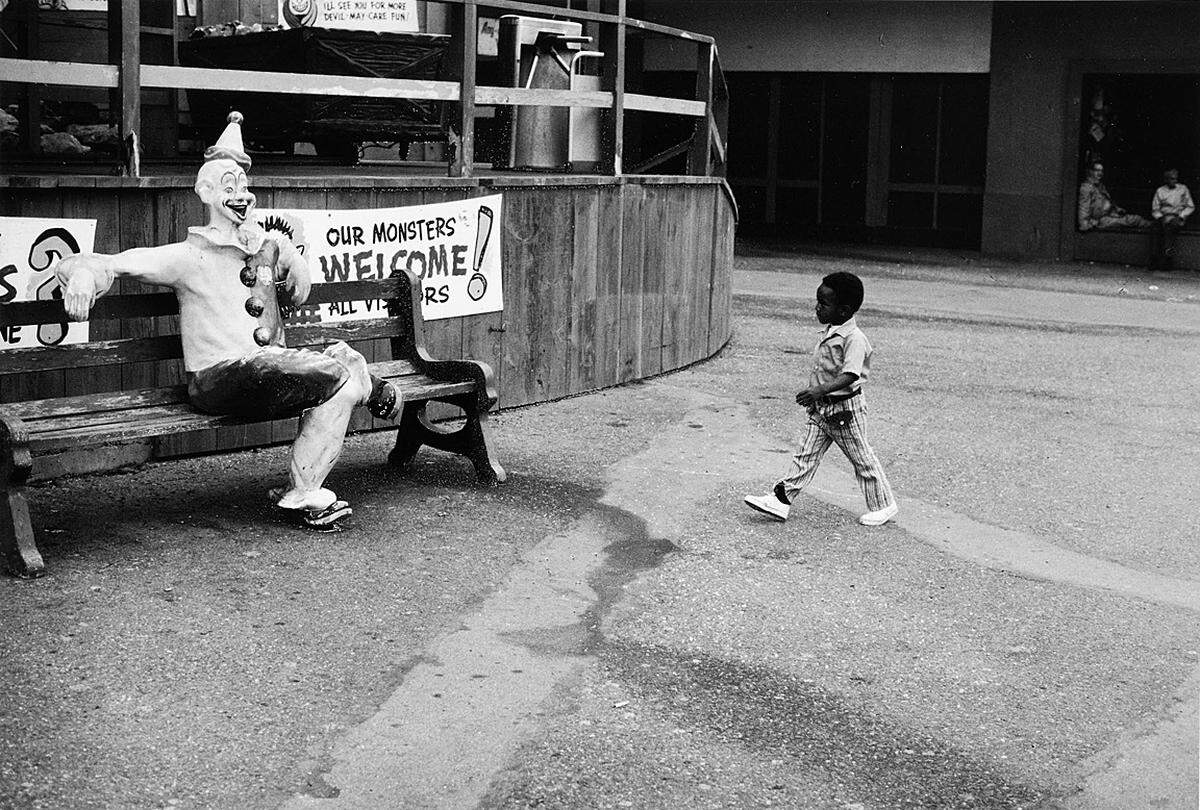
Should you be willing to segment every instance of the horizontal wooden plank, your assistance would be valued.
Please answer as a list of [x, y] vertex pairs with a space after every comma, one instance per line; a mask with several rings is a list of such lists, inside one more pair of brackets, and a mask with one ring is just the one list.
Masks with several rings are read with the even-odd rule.
[[182, 345], [177, 335], [121, 339], [65, 346], [17, 348], [0, 351], [0, 375], [7, 374], [75, 368], [86, 368], [131, 362], [168, 360], [182, 357]]
[[[179, 385], [157, 389], [42, 400], [3, 405], [3, 412], [17, 416], [25, 422], [32, 451], [40, 454], [70, 449], [114, 444], [223, 426], [255, 424], [259, 421], [235, 416], [205, 414], [194, 410], [186, 402], [186, 386]], [[399, 360], [370, 364], [371, 372], [396, 384], [404, 401], [413, 402], [470, 393], [476, 389], [473, 381], [450, 383], [439, 382], [417, 372], [409, 361]]]
[[715, 40], [712, 36], [690, 32], [680, 29], [660, 24], [629, 18], [626, 22], [627, 27], [640, 30], [646, 32], [684, 40], [707, 44], [715, 44]]
[[399, 276], [380, 279], [374, 279], [340, 282], [325, 282], [312, 285], [307, 304], [321, 304], [333, 302], [378, 299], [394, 299], [407, 294], [407, 287]]
[[[182, 344], [178, 335], [148, 336], [51, 347], [28, 347], [0, 351], [0, 375], [93, 367], [135, 362], [169, 360], [182, 358]], [[286, 331], [288, 346], [295, 348], [319, 346], [339, 341], [347, 342], [394, 337], [400, 334], [400, 323], [397, 318], [383, 318], [288, 326]]]
[[[253, 185], [256, 192], [278, 189], [292, 190], [323, 191], [331, 187], [362, 189], [404, 190], [412, 188], [439, 189], [458, 192], [475, 188], [536, 185], [540, 182], [584, 188], [652, 183], [678, 185], [717, 184], [722, 178], [691, 176], [583, 175], [526, 174], [489, 171], [469, 178], [451, 178], [410, 173], [403, 165], [388, 166], [389, 173], [366, 174], [360, 166], [350, 168], [314, 164], [279, 169], [290, 173], [271, 174], [272, 166], [255, 167]], [[120, 189], [163, 189], [190, 190], [195, 181], [195, 170], [193, 165], [188, 173], [155, 175], [136, 177], [67, 174], [41, 175], [19, 173], [14, 169], [0, 175], [0, 189], [26, 190], [63, 189], [86, 190], [90, 193]], [[438, 164], [444, 172], [444, 164]]]
[[419, 373], [410, 361], [400, 359], [375, 362], [369, 365], [370, 371], [378, 376], [391, 378], [414, 375]]
[[707, 104], [702, 101], [691, 100], [631, 93], [625, 93], [625, 110], [633, 110], [671, 114], [686, 115], [696, 117], [706, 117], [708, 113]]
[[613, 107], [614, 99], [612, 92], [591, 90], [579, 91], [551, 89], [509, 88], [486, 86], [477, 86], [475, 92], [475, 100], [477, 105], [554, 106], [600, 108]]
[[[87, 429], [99, 436], [108, 432], [127, 436], [128, 431], [135, 431], [138, 438], [159, 435], [164, 431], [162, 426], [191, 421], [195, 423], [197, 429], [207, 426], [215, 416], [198, 412], [185, 402], [176, 402], [135, 408], [97, 412], [68, 414], [25, 422], [31, 441], [36, 442], [46, 435], [61, 433], [75, 433]], [[235, 418], [235, 422], [243, 421]]]
[[461, 97], [458, 82], [323, 74], [300, 74], [284, 72], [238, 70], [141, 64], [141, 87], [278, 93], [308, 95], [456, 101]]
[[[178, 312], [177, 300], [173, 292], [159, 293], [107, 295], [97, 299], [89, 315], [89, 320], [106, 320], [173, 315]], [[0, 305], [0, 327], [47, 324], [66, 322], [67, 318], [61, 300], [45, 300], [41, 301], [14, 301]]]
[[105, 446], [189, 432], [224, 425], [240, 424], [240, 420], [235, 417], [206, 415], [191, 411], [183, 406], [179, 406], [179, 411], [171, 418], [141, 421], [133, 419], [115, 425], [107, 424], [31, 434], [29, 444], [32, 454], [42, 454], [67, 450]]
[[[178, 313], [178, 304], [174, 292], [104, 295], [97, 299], [89, 315], [89, 320], [109, 320], [172, 315]], [[307, 303], [316, 305], [337, 302], [398, 298], [407, 291], [399, 276], [383, 279], [374, 279], [313, 284]], [[0, 327], [57, 323], [67, 321], [61, 300], [17, 301], [0, 304]]]
[[400, 334], [400, 319], [386, 318], [357, 320], [328, 323], [287, 326], [286, 332], [288, 345], [296, 348], [319, 345], [339, 341], [348, 342], [362, 340], [393, 337]]
[[6, 82], [17, 82], [38, 84], [111, 88], [117, 87], [119, 71], [116, 66], [106, 64], [66, 62], [30, 59], [0, 58], [0, 73]]
[[[459, 83], [443, 81], [236, 70], [144, 64], [141, 68], [141, 87], [158, 88], [282, 93], [299, 95], [459, 101], [461, 91]], [[0, 58], [0, 71], [7, 81], [74, 86], [116, 87], [116, 68], [107, 65]], [[476, 86], [475, 95], [476, 104], [533, 105], [606, 108], [614, 105], [613, 94], [607, 91], [582, 91]], [[627, 93], [624, 97], [627, 109], [699, 116], [708, 114], [703, 102]]]
[[0, 404], [0, 412], [10, 413], [26, 421], [72, 414], [131, 409], [145, 406], [184, 402], [188, 398], [185, 384], [160, 388], [121, 391], [11, 403]]
[[[1, 404], [0, 413], [10, 414], [27, 422], [60, 416], [135, 409], [149, 406], [187, 402], [187, 386], [182, 385], [130, 391], [120, 391]], [[393, 381], [410, 400], [417, 400], [444, 393], [461, 393], [460, 389], [444, 383], [433, 383], [428, 377], [419, 374], [409, 361], [393, 360], [370, 364], [371, 373]]]

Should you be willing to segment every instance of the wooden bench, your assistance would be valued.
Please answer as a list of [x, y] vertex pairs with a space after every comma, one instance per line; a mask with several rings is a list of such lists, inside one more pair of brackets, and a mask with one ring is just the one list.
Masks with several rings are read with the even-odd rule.
[[[424, 351], [419, 281], [407, 270], [384, 280], [339, 282], [314, 285], [307, 306], [384, 299], [388, 307], [382, 317], [351, 321], [289, 325], [286, 338], [290, 347], [319, 347], [340, 340], [390, 339], [392, 359], [369, 364], [373, 373], [393, 382], [403, 394], [404, 406], [389, 464], [406, 466], [424, 444], [468, 457], [482, 483], [496, 485], [507, 477], [495, 458], [486, 418], [496, 401], [493, 371], [484, 363], [467, 360], [434, 360]], [[188, 406], [184, 384], [0, 403], [0, 481], [5, 485], [5, 500], [0, 512], [0, 548], [8, 569], [20, 577], [39, 577], [45, 570], [31, 527], [25, 487], [37, 458], [70, 450], [98, 448], [222, 426], [256, 424], [252, 419], [202, 414]], [[181, 364], [182, 348], [178, 333], [46, 347], [0, 350], [0, 376], [58, 370], [90, 369], [111, 364], [168, 360]], [[114, 319], [142, 323], [179, 312], [174, 293], [129, 294], [99, 297], [91, 313], [91, 322]], [[0, 328], [57, 324], [67, 320], [60, 300], [0, 304]], [[445, 402], [462, 410], [466, 420], [458, 430], [433, 424], [425, 411], [429, 402]]]

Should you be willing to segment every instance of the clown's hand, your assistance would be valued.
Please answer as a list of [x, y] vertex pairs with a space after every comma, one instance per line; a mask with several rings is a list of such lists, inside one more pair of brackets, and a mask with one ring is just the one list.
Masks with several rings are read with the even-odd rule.
[[279, 287], [287, 291], [286, 298], [292, 306], [300, 306], [307, 300], [311, 287], [311, 277], [307, 262], [302, 254], [289, 243], [281, 247], [281, 253], [278, 265], [276, 282]]
[[62, 278], [69, 277], [63, 289], [63, 305], [69, 319], [76, 322], [86, 321], [97, 296], [97, 288], [94, 275], [79, 257], [69, 257], [62, 260], [58, 269], [60, 284]]
[[311, 287], [311, 281], [306, 263], [301, 259], [299, 265], [293, 264], [286, 268], [286, 274], [280, 283], [287, 292], [287, 297], [292, 306], [300, 306], [307, 300]]

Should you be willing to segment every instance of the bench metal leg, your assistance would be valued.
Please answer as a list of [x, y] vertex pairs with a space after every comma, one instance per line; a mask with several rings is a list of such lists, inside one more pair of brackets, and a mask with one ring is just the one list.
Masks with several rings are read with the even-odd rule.
[[45, 574], [45, 565], [34, 541], [28, 506], [23, 487], [12, 487], [5, 492], [3, 508], [0, 508], [0, 550], [2, 550], [7, 568], [18, 577], [31, 578], [39, 577]]
[[423, 445], [465, 456], [471, 461], [481, 482], [492, 487], [507, 479], [506, 473], [495, 459], [494, 447], [487, 422], [487, 413], [478, 408], [474, 394], [444, 400], [462, 409], [466, 416], [466, 423], [459, 429], [446, 428], [429, 422], [426, 412], [426, 402], [406, 402], [400, 422], [395, 446], [389, 455], [389, 464], [403, 468], [409, 463]]

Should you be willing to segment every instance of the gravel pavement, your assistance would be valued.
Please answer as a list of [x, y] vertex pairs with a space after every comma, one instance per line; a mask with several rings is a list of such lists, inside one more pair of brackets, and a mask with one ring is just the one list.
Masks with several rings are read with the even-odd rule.
[[[480, 490], [465, 462], [429, 450], [404, 474], [386, 468], [387, 435], [353, 436], [330, 484], [356, 507], [350, 530], [316, 535], [274, 522], [261, 495], [286, 463], [285, 447], [177, 461], [33, 486], [30, 500], [51, 575], [37, 582], [0, 581], [6, 611], [0, 659], [0, 806], [23, 808], [715, 807], [1196, 807], [1198, 670], [1196, 470], [1200, 277], [1151, 277], [1134, 268], [1007, 264], [941, 252], [850, 251], [798, 254], [760, 244], [743, 246], [735, 281], [735, 338], [717, 358], [652, 381], [498, 414], [493, 426], [509, 482]], [[782, 472], [798, 418], [793, 400], [816, 328], [810, 300], [821, 275], [837, 268], [861, 273], [868, 289], [861, 321], [877, 349], [869, 395], [872, 438], [901, 501], [900, 519], [875, 530], [857, 524], [858, 497], [845, 460], [832, 453], [785, 525], [759, 518], [740, 502]]]

